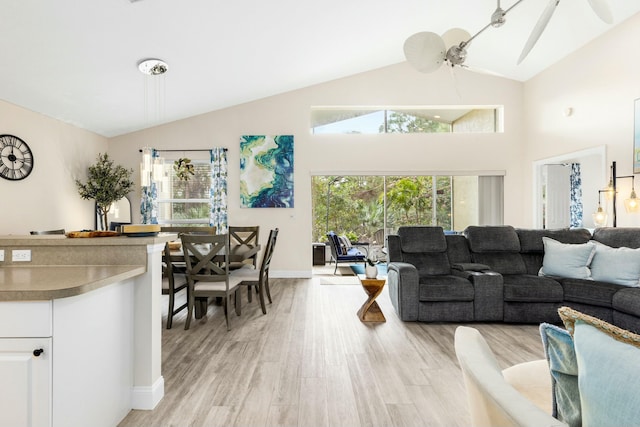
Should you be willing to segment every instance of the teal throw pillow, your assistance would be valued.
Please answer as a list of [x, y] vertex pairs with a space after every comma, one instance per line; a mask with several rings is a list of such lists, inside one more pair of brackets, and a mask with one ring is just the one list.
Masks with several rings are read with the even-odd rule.
[[596, 251], [591, 266], [592, 279], [632, 287], [640, 287], [640, 249], [633, 249], [625, 247], [615, 248], [596, 242], [595, 247]]
[[572, 427], [579, 427], [582, 423], [579, 388], [578, 383], [578, 367], [575, 354], [573, 340], [568, 331], [552, 324], [542, 323], [540, 329], [545, 355], [550, 369], [552, 389], [552, 416]]
[[632, 426], [640, 425], [639, 409], [640, 405], [640, 395], [637, 391], [640, 383], [640, 336], [595, 318], [564, 307], [558, 311], [568, 330], [572, 333], [578, 369], [578, 381], [582, 413], [582, 423], [583, 427]]
[[551, 276], [556, 276], [566, 278], [587, 279], [591, 279], [591, 272], [589, 267], [595, 252], [595, 245], [590, 242], [582, 244], [565, 244], [544, 236], [542, 239], [544, 248], [543, 264], [538, 275]]

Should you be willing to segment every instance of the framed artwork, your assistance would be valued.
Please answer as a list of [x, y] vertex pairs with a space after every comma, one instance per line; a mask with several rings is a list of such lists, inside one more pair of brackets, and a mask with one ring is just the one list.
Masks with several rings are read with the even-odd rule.
[[635, 100], [634, 105], [634, 141], [633, 164], [633, 174], [640, 174], [640, 98]]
[[293, 178], [294, 164], [294, 135], [281, 135], [277, 136], [261, 135], [243, 135], [240, 140], [240, 190], [241, 208], [294, 208]]

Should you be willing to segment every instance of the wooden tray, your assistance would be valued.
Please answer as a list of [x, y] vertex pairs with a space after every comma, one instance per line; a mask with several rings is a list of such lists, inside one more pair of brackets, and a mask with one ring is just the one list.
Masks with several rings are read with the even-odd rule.
[[105, 237], [109, 237], [118, 236], [121, 234], [115, 231], [114, 231], [71, 231], [66, 234], [68, 238], [86, 238]]

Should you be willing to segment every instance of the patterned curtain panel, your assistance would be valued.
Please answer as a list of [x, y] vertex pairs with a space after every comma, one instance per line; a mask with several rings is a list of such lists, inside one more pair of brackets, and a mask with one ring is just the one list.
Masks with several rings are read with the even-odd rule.
[[211, 204], [210, 219], [210, 225], [216, 227], [216, 232], [220, 234], [228, 233], [227, 179], [228, 170], [227, 157], [227, 148], [215, 148], [210, 151], [211, 170], [212, 172], [211, 178], [210, 199]]
[[570, 228], [583, 227], [583, 215], [582, 192], [582, 188], [580, 167], [580, 163], [571, 163], [570, 186]]
[[[142, 224], [158, 224], [157, 214], [158, 210], [157, 193], [157, 184], [149, 176], [149, 186], [141, 186], [141, 201], [140, 205], [141, 221]], [[156, 149], [152, 149], [152, 165], [153, 163], [153, 159], [159, 157], [159, 154]], [[142, 172], [142, 166], [141, 168], [141, 174]]]

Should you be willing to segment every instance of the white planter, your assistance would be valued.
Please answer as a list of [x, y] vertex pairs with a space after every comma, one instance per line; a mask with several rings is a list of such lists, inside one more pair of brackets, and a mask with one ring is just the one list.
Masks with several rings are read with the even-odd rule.
[[366, 264], [365, 267], [365, 277], [369, 279], [374, 279], [377, 277], [378, 271], [376, 265], [372, 266], [368, 264]]

